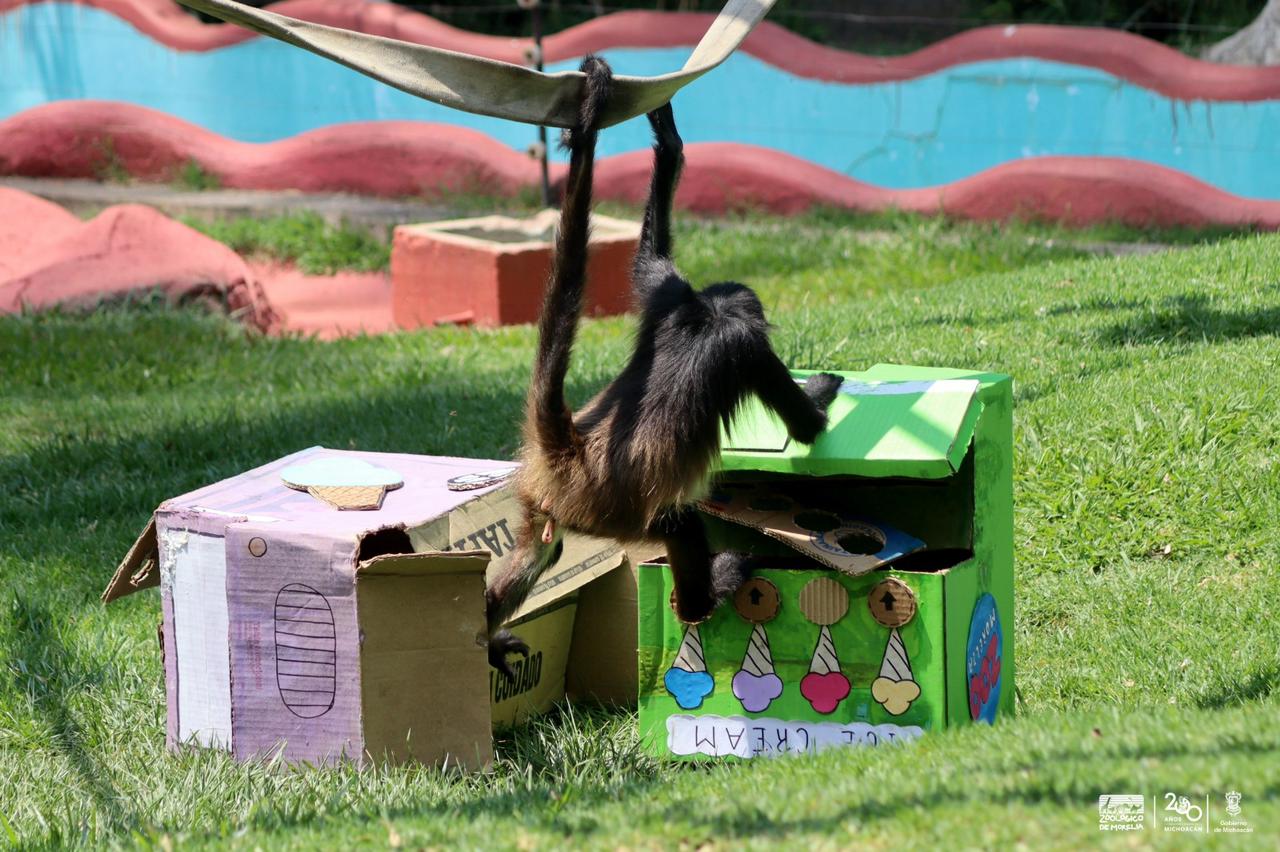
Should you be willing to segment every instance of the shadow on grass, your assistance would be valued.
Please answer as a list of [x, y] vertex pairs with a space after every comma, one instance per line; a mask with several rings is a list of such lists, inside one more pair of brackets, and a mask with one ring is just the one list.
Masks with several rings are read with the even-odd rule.
[[1247, 702], [1267, 698], [1274, 694], [1280, 686], [1280, 665], [1273, 665], [1260, 672], [1254, 672], [1231, 684], [1197, 698], [1195, 702], [1196, 706], [1208, 709], [1219, 709], [1241, 705]]
[[[80, 789], [86, 793], [97, 816], [104, 820], [110, 832], [117, 833], [131, 829], [137, 822], [129, 798], [115, 787], [105, 764], [97, 758], [73, 707], [77, 695], [105, 681], [108, 675], [103, 666], [77, 655], [65, 645], [59, 625], [66, 623], [43, 602], [22, 594], [15, 594], [10, 602], [6, 630], [0, 634], [0, 658], [11, 664], [0, 669], [8, 669], [10, 677], [0, 680], [0, 692], [15, 692], [25, 695], [38, 720], [50, 733], [49, 747], [64, 759]], [[71, 833], [78, 829], [74, 826], [64, 826]]]
[[1242, 338], [1274, 335], [1280, 332], [1280, 305], [1250, 310], [1224, 310], [1216, 307], [1210, 299], [1200, 294], [1184, 294], [1165, 300], [1152, 310], [1101, 330], [1098, 336], [1101, 341], [1115, 346], [1138, 345], [1170, 342], [1223, 341]]
[[[0, 495], [0, 528], [6, 529], [6, 550], [19, 561], [35, 564], [53, 554], [74, 552], [79, 563], [88, 561], [67, 533], [91, 523], [118, 537], [98, 544], [118, 558], [130, 545], [127, 531], [140, 531], [151, 511], [163, 500], [212, 483], [311, 446], [436, 455], [509, 458], [513, 451], [524, 400], [524, 387], [499, 381], [473, 385], [457, 378], [428, 384], [408, 382], [394, 391], [354, 392], [347, 399], [317, 403], [293, 402], [275, 410], [257, 403], [251, 409], [223, 412], [194, 425], [188, 422], [149, 428], [142, 423], [126, 434], [104, 434], [89, 424], [73, 424], [70, 434], [52, 437], [26, 452], [0, 456], [0, 480], [16, 486]], [[110, 573], [105, 565], [101, 573], [65, 578], [95, 597]]]
[[[558, 797], [553, 781], [530, 792], [505, 793], [449, 806], [405, 807], [383, 815], [389, 819], [441, 817], [441, 822], [510, 819], [583, 842], [612, 842], [617, 828], [613, 816], [596, 812], [621, 803], [635, 803], [635, 828], [643, 830], [656, 812], [677, 814], [676, 821], [688, 830], [685, 838], [692, 846], [703, 840], [734, 841], [797, 839], [806, 834], [832, 835], [838, 827], [891, 822], [904, 814], [922, 814], [938, 808], [979, 803], [1033, 806], [1079, 803], [1082, 813], [1110, 790], [1114, 778], [1104, 775], [1077, 790], [1065, 792], [1060, 779], [1075, 776], [1095, 765], [1100, 756], [1080, 747], [991, 766], [968, 783], [956, 781], [913, 795], [870, 794], [865, 801], [845, 806], [826, 816], [787, 818], [778, 815], [779, 807], [763, 808], [751, 801], [727, 802], [721, 798], [709, 799], [705, 807], [678, 792], [675, 798], [662, 796], [670, 790], [670, 777], [633, 781], [611, 790], [571, 791]], [[1147, 748], [1128, 746], [1109, 751], [1102, 757], [1120, 764], [1193, 758], [1213, 761], [1229, 754], [1256, 755], [1256, 746], [1244, 743], [1219, 743], [1211, 746]], [[720, 773], [734, 769], [730, 764], [682, 764], [675, 771], [691, 775]], [[1006, 777], [1020, 777], [1016, 790], [1007, 789]], [[986, 781], [996, 788], [985, 794], [974, 786]], [[287, 828], [292, 826], [272, 821], [260, 827]], [[708, 789], [722, 789], [723, 783], [708, 784]], [[1039, 779], [1026, 779], [1031, 772], [1041, 775]], [[748, 782], [743, 790], [756, 789]]]

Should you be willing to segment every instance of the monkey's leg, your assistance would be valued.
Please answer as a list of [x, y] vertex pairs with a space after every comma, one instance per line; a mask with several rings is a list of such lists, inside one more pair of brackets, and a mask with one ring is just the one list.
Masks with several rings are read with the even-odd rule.
[[486, 611], [488, 635], [488, 651], [490, 664], [510, 680], [514, 679], [514, 673], [506, 659], [509, 653], [519, 653], [527, 658], [529, 646], [502, 626], [521, 606], [543, 573], [557, 562], [563, 550], [563, 543], [560, 533], [555, 535], [550, 543], [544, 543], [536, 533], [534, 519], [527, 515], [521, 525], [517, 539], [517, 547], [504, 571], [486, 588]]
[[842, 381], [841, 377], [828, 373], [819, 373], [808, 378], [802, 387], [795, 382], [787, 368], [769, 347], [767, 341], [762, 341], [761, 357], [756, 360], [753, 388], [764, 403], [781, 417], [791, 436], [801, 443], [811, 444], [827, 425], [827, 409], [833, 401]]
[[714, 609], [738, 588], [750, 573], [749, 557], [744, 553], [726, 552], [712, 556], [701, 517], [691, 506], [671, 510], [656, 523], [650, 532], [663, 541], [673, 577], [676, 614], [684, 623], [696, 623], [706, 619]]
[[564, 198], [555, 238], [554, 259], [539, 319], [538, 345], [527, 404], [527, 425], [532, 426], [533, 438], [543, 452], [560, 452], [573, 447], [577, 438], [564, 393], [564, 385], [583, 305], [583, 296], [586, 283], [594, 161], [598, 131], [596, 125], [609, 97], [612, 75], [607, 63], [597, 57], [587, 56], [580, 67], [585, 76], [580, 113], [580, 126], [565, 131], [571, 153]]

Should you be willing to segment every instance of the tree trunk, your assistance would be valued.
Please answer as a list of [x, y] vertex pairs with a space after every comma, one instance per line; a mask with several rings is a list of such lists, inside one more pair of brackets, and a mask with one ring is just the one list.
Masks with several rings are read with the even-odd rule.
[[1201, 56], [1207, 60], [1224, 64], [1247, 65], [1280, 65], [1280, 0], [1268, 0], [1267, 5], [1253, 22], [1230, 37], [1206, 49]]

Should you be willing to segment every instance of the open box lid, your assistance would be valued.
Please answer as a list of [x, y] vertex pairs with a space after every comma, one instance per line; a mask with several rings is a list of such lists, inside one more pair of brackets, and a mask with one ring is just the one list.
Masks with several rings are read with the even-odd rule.
[[[104, 604], [160, 583], [157, 521], [179, 522], [185, 528], [205, 531], [250, 523], [267, 525], [278, 534], [357, 540], [366, 534], [390, 527], [413, 529], [504, 488], [506, 480], [487, 475], [515, 470], [516, 464], [504, 461], [336, 450], [316, 446], [305, 449], [164, 502], [157, 509], [120, 564], [102, 596]], [[304, 464], [333, 459], [352, 460], [393, 471], [401, 477], [404, 484], [386, 493], [376, 509], [364, 511], [340, 511], [312, 494], [287, 486], [281, 473]], [[450, 482], [474, 475], [487, 484], [458, 490], [450, 487]]]
[[[878, 365], [864, 372], [837, 372], [846, 379], [829, 410], [829, 426], [811, 447], [792, 441], [780, 419], [754, 396], [745, 404], [722, 439], [721, 469], [725, 471], [761, 471], [815, 476], [848, 475], [937, 479], [955, 474], [966, 455], [983, 406], [976, 397], [981, 381], [972, 374], [927, 369]], [[813, 375], [814, 371], [792, 371], [796, 379]]]

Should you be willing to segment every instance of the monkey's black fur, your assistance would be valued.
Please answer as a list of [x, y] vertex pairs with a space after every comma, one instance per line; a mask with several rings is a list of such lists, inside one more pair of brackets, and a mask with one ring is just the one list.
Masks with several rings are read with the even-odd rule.
[[570, 160], [552, 273], [539, 325], [539, 346], [527, 408], [522, 463], [515, 485], [524, 513], [511, 563], [487, 590], [490, 663], [510, 677], [507, 653], [528, 653], [525, 644], [501, 627], [525, 599], [542, 572], [558, 558], [559, 537], [563, 528], [622, 541], [661, 540], [674, 576], [676, 613], [686, 622], [699, 622], [738, 587], [749, 571], [748, 556], [733, 551], [712, 555], [695, 503], [706, 487], [708, 472], [719, 451], [719, 435], [745, 399], [753, 393], [780, 416], [795, 440], [810, 444], [826, 426], [826, 410], [842, 381], [831, 373], [812, 376], [801, 389], [772, 350], [761, 302], [749, 287], [728, 281], [697, 291], [678, 273], [671, 259], [670, 211], [683, 160], [682, 145], [669, 104], [648, 114], [655, 139], [653, 176], [633, 272], [633, 297], [640, 316], [634, 352], [621, 374], [574, 417], [564, 400], [564, 381], [582, 307], [597, 119], [611, 89], [611, 72], [603, 60], [588, 56], [581, 67], [586, 76], [580, 124], [565, 134]]

